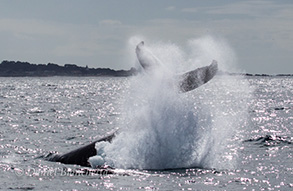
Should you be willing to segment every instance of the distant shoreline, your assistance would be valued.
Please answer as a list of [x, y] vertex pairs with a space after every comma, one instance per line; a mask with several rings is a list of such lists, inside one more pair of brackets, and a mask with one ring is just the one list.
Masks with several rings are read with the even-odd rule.
[[264, 77], [281, 77], [285, 76], [283, 77], [288, 76], [286, 77], [291, 76], [293, 77], [293, 74], [259, 74], [243, 73], [236, 73], [226, 72], [220, 71], [219, 74], [222, 75], [233, 75], [237, 76], [235, 75], [240, 76], [249, 76]]
[[136, 75], [137, 71], [134, 67], [129, 70], [115, 70], [108, 68], [91, 68], [78, 66], [74, 64], [66, 64], [62, 66], [52, 63], [44, 64], [32, 64], [28, 62], [14, 61], [10, 61], [4, 60], [0, 65], [0, 77], [39, 77], [62, 76], [115, 76], [119, 77]]
[[[138, 70], [134, 68], [127, 70], [115, 70], [108, 68], [91, 68], [78, 66], [74, 64], [66, 64], [62, 66], [53, 63], [43, 64], [32, 64], [28, 62], [14, 61], [9, 61], [5, 60], [0, 63], [0, 77], [42, 77], [61, 76], [84, 77], [90, 76], [95, 77], [101, 76], [120, 77], [126, 77], [136, 75], [138, 72]], [[253, 76], [271, 77], [278, 76], [293, 76], [293, 74], [278, 74], [274, 75], [266, 74], [261, 74], [239, 73], [234, 73], [219, 71], [219, 75], [230, 75]]]

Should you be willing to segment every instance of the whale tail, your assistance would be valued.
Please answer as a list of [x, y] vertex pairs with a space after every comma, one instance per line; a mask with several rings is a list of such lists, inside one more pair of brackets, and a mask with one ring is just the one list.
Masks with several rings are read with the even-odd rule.
[[202, 67], [186, 73], [180, 76], [181, 80], [179, 82], [179, 87], [181, 92], [187, 92], [192, 90], [195, 89], [211, 80], [216, 74], [218, 70], [218, 66], [217, 61], [213, 60], [211, 64], [208, 66]]

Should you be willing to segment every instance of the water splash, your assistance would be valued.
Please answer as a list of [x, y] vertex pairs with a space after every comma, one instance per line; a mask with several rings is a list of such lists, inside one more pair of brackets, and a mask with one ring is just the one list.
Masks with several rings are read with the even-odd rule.
[[[234, 53], [229, 51], [221, 55], [223, 43], [216, 40], [211, 37], [205, 38], [190, 41], [191, 54], [187, 54], [183, 52], [182, 48], [170, 43], [149, 43], [147, 48], [152, 52], [163, 65], [163, 67], [158, 67], [154, 74], [146, 73], [133, 77], [128, 93], [125, 97], [125, 101], [120, 123], [120, 132], [112, 143], [101, 142], [95, 145], [99, 155], [90, 159], [93, 166], [97, 165], [106, 164], [118, 168], [161, 169], [198, 167], [209, 168], [229, 168], [234, 165], [236, 152], [234, 152], [236, 147], [233, 137], [243, 122], [239, 118], [245, 117], [247, 106], [243, 101], [243, 107], [239, 106], [239, 101], [244, 99], [247, 94], [240, 93], [236, 91], [240, 84], [235, 84], [235, 79], [232, 80], [227, 77], [223, 80], [215, 79], [204, 86], [194, 91], [184, 94], [181, 93], [176, 89], [174, 75], [184, 71], [192, 66], [193, 70], [199, 66], [200, 61], [210, 60], [203, 65], [207, 65], [214, 59], [220, 59], [222, 63], [230, 63]], [[199, 51], [200, 55], [195, 58], [194, 49]], [[218, 84], [218, 80], [225, 84]], [[231, 50], [228, 46], [225, 51]], [[242, 83], [242, 87], [247, 88]]]

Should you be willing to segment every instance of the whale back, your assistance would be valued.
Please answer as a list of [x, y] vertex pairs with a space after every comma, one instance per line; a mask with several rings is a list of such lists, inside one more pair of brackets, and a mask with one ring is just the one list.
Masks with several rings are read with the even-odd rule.
[[82, 166], [89, 167], [91, 166], [88, 160], [91, 157], [97, 155], [97, 152], [95, 148], [95, 143], [105, 141], [110, 143], [115, 136], [115, 133], [113, 133], [105, 137], [91, 143], [82, 147], [69, 152], [61, 155], [57, 154], [51, 154], [44, 158], [46, 159], [46, 160], [54, 162], [59, 162], [65, 164], [74, 164]]

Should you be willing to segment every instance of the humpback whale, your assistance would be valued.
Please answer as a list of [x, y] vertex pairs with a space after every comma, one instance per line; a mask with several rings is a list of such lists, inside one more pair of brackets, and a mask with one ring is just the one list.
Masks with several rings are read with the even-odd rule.
[[[95, 144], [102, 141], [111, 142], [115, 136], [116, 132], [102, 138], [82, 147], [69, 152], [64, 154], [50, 154], [44, 158], [50, 161], [63, 163], [66, 164], [74, 164], [87, 167], [91, 167], [91, 166], [88, 160], [91, 157], [97, 155], [97, 152], [95, 148]], [[211, 80], [217, 73], [218, 67], [217, 63], [214, 59], [211, 64], [207, 66], [196, 69], [185, 73], [178, 76], [177, 86], [180, 92], [185, 93], [183, 92], [188, 92], [197, 88]], [[161, 61], [145, 48], [143, 40], [136, 47], [136, 54], [139, 62], [143, 69], [147, 72], [151, 72], [161, 65]]]
[[61, 155], [57, 154], [50, 154], [47, 156], [45, 158], [50, 161], [55, 162], [59, 162], [65, 164], [74, 164], [82, 166], [89, 167], [91, 166], [88, 160], [91, 157], [97, 155], [97, 152], [95, 148], [95, 144], [98, 142], [102, 142], [103, 141], [107, 142], [111, 142], [114, 137], [115, 137], [115, 133], [111, 133], [111, 134], [95, 141], [89, 144], [82, 147], [76, 149], [67, 153]]

